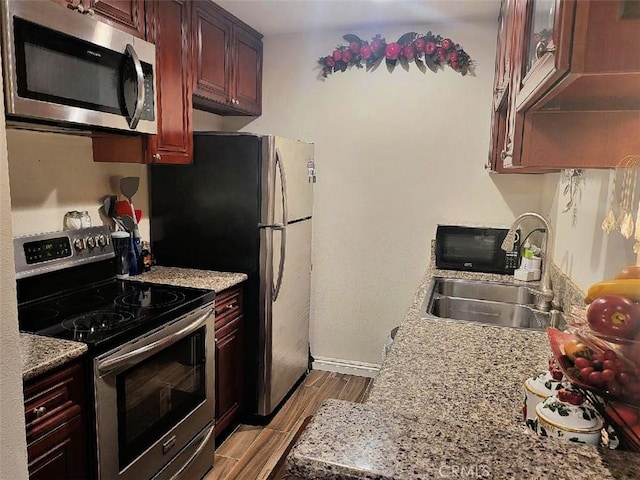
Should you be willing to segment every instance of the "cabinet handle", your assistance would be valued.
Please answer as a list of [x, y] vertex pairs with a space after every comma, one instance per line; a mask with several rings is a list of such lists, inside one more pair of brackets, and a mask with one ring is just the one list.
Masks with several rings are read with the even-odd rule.
[[503, 150], [500, 155], [501, 159], [503, 160], [507, 158], [512, 156], [511, 153], [510, 153], [505, 150]]
[[153, 161], [157, 162], [161, 160], [161, 158], [162, 158], [160, 154], [157, 153], [152, 156]]
[[552, 53], [556, 51], [555, 47], [551, 47], [547, 48], [546, 42], [540, 41], [536, 46], [535, 50], [536, 54], [536, 58], [539, 59], [547, 53]]
[[40, 418], [46, 414], [47, 412], [47, 408], [43, 406], [38, 407], [34, 408], [33, 412], [36, 417], [36, 418]]

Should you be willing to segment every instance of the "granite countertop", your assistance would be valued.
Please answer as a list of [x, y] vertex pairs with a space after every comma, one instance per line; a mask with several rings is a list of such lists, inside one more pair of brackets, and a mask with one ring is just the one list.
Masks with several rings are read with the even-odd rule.
[[65, 364], [72, 360], [81, 356], [88, 350], [87, 345], [83, 343], [72, 341], [52, 338], [21, 332], [20, 335], [20, 347], [22, 363], [23, 381], [29, 380]]
[[153, 266], [151, 271], [145, 272], [140, 275], [129, 277], [129, 280], [163, 284], [170, 285], [214, 290], [218, 293], [243, 282], [249, 277], [243, 273], [224, 272], [174, 267]]
[[522, 385], [526, 378], [546, 369], [551, 352], [544, 332], [495, 327], [421, 317], [420, 309], [433, 276], [482, 279], [513, 282], [512, 277], [444, 271], [428, 268], [366, 402], [358, 404], [337, 400], [326, 400], [287, 457], [287, 470], [293, 479], [405, 479], [478, 477], [485, 478], [637, 478], [640, 467], [640, 455], [560, 442], [537, 436], [525, 428], [521, 419]]

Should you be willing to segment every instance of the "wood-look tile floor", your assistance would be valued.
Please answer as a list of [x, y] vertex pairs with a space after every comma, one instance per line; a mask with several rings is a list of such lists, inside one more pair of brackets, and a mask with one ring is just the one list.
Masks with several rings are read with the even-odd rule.
[[356, 402], [361, 402], [366, 398], [372, 379], [363, 377], [313, 370], [294, 392], [270, 422], [264, 426], [240, 425], [216, 448], [213, 469], [203, 480], [263, 480], [278, 478], [279, 461], [287, 450], [306, 419], [314, 414], [325, 399], [332, 398]]

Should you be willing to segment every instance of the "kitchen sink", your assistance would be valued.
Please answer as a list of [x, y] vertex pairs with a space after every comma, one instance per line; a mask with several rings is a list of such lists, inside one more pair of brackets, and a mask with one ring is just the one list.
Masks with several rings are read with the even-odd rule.
[[491, 301], [525, 305], [533, 305], [536, 300], [536, 296], [525, 286], [520, 286], [508, 284], [473, 280], [457, 279], [435, 278], [433, 292], [444, 296]]
[[559, 311], [545, 312], [538, 310], [534, 307], [536, 296], [525, 286], [475, 280], [436, 278], [432, 280], [431, 288], [428, 293], [422, 308], [422, 314], [450, 320], [506, 327], [542, 330], [549, 326], [563, 328], [565, 323], [562, 315]]
[[463, 321], [487, 324], [498, 326], [534, 329], [544, 329], [548, 324], [549, 313], [537, 311], [527, 305], [471, 299], [450, 297], [440, 297], [433, 300], [429, 313], [437, 317]]

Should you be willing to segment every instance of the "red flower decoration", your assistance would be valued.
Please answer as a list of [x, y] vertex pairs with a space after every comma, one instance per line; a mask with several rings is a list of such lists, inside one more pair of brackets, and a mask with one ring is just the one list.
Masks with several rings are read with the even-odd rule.
[[423, 35], [413, 32], [408, 32], [401, 36], [397, 41], [388, 43], [380, 34], [375, 35], [370, 42], [360, 39], [357, 35], [347, 34], [343, 37], [348, 43], [344, 45], [338, 45], [330, 55], [318, 58], [318, 62], [322, 69], [321, 73], [324, 78], [337, 71], [345, 71], [354, 66], [358, 68], [366, 67], [367, 72], [379, 66], [382, 61], [387, 60], [386, 66], [391, 72], [396, 66], [396, 60], [400, 60], [403, 67], [407, 70], [409, 62], [414, 62], [419, 69], [424, 73], [427, 68], [435, 72], [449, 66], [455, 71], [463, 75], [473, 72], [474, 63], [466, 52], [452, 40], [429, 32]]
[[371, 47], [369, 45], [365, 45], [361, 47], [360, 48], [359, 52], [361, 57], [366, 60], [367, 59], [371, 57], [372, 53]]
[[401, 46], [397, 43], [391, 43], [386, 46], [385, 51], [385, 57], [390, 60], [394, 60], [397, 59], [401, 51]]
[[414, 59], [415, 55], [415, 51], [413, 46], [409, 45], [406, 46], [402, 48], [402, 55], [408, 60], [410, 61]]
[[425, 45], [425, 53], [428, 55], [433, 55], [433, 54], [437, 49], [437, 47], [435, 43], [433, 42], [427, 42]]

